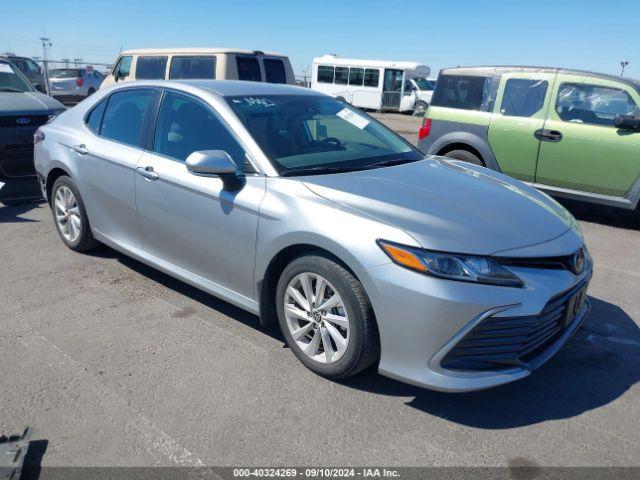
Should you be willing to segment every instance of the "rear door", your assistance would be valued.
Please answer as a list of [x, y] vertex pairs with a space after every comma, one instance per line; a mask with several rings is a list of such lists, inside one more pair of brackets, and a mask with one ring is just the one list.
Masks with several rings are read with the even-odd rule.
[[498, 164], [503, 172], [513, 177], [526, 181], [534, 181], [540, 141], [534, 133], [543, 127], [551, 99], [556, 73], [512, 72], [502, 74], [490, 123], [488, 135], [490, 145]]
[[616, 115], [640, 115], [640, 97], [637, 90], [627, 84], [602, 78], [560, 74], [554, 89], [553, 103], [544, 126], [543, 139], [541, 143], [536, 179], [537, 183], [593, 193], [622, 197], [628, 191], [640, 174], [640, 133], [618, 130], [613, 126]]
[[141, 249], [141, 236], [137, 218], [135, 199], [135, 167], [142, 154], [145, 126], [155, 90], [142, 88], [133, 88], [116, 92], [97, 104], [85, 119], [87, 129], [82, 139], [77, 140], [77, 145], [69, 145], [78, 155], [77, 167], [80, 173], [77, 178], [82, 179], [82, 192], [91, 220], [93, 229], [115, 241], [135, 249]]

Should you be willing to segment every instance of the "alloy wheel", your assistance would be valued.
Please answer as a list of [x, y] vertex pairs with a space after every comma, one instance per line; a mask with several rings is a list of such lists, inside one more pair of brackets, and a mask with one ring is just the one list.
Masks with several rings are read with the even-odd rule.
[[292, 337], [302, 352], [315, 361], [328, 364], [336, 362], [343, 356], [347, 349], [350, 337], [349, 321], [344, 302], [333, 286], [323, 277], [314, 273], [306, 272], [297, 275], [290, 281], [285, 291], [284, 304], [284, 313], [287, 326]]
[[72, 191], [66, 185], [61, 185], [57, 190], [54, 197], [54, 202], [55, 218], [60, 231], [65, 240], [70, 243], [76, 242], [80, 235], [82, 224], [78, 203], [76, 198]]

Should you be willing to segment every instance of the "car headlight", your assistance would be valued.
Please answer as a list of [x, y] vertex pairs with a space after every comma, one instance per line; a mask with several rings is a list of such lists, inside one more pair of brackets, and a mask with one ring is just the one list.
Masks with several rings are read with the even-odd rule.
[[522, 280], [490, 257], [482, 256], [430, 251], [423, 249], [401, 245], [396, 243], [378, 239], [378, 244], [394, 263], [418, 272], [440, 278], [462, 281], [505, 286], [524, 287]]

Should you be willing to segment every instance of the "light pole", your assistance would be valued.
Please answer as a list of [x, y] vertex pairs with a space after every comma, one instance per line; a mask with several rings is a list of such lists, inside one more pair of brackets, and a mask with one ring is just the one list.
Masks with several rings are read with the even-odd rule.
[[46, 37], [39, 37], [42, 45], [43, 53], [44, 79], [45, 83], [45, 90], [47, 95], [50, 95], [50, 90], [48, 70], [48, 59], [49, 49], [52, 45], [50, 39]]
[[624, 74], [625, 67], [629, 64], [629, 61], [620, 61], [621, 69], [621, 78]]

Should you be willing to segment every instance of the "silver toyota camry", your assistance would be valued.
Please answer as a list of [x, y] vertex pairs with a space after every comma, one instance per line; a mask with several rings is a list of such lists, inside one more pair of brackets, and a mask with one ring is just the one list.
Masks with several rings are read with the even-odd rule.
[[262, 324], [277, 321], [292, 352], [310, 370], [332, 379], [347, 378], [375, 364], [381, 374], [414, 384], [443, 391], [466, 391], [492, 387], [526, 377], [559, 350], [583, 323], [589, 308], [586, 292], [593, 266], [575, 219], [550, 197], [504, 175], [475, 165], [424, 155], [374, 119], [347, 104], [307, 89], [254, 82], [208, 81], [131, 82], [102, 90], [41, 128], [35, 134], [35, 165], [62, 242], [75, 251], [88, 251], [100, 242], [257, 315]]

